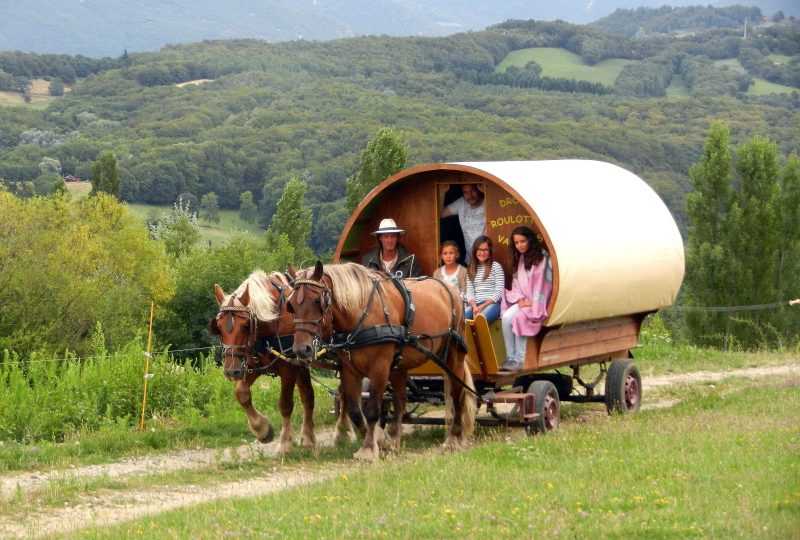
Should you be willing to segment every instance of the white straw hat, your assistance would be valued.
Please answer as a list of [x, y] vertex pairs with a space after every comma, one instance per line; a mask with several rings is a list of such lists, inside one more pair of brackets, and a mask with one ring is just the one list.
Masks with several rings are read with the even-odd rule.
[[376, 231], [372, 232], [371, 235], [376, 236], [382, 234], [397, 234], [401, 236], [405, 235], [406, 231], [398, 227], [397, 226], [394, 220], [390, 218], [385, 219], [381, 220], [379, 227]]

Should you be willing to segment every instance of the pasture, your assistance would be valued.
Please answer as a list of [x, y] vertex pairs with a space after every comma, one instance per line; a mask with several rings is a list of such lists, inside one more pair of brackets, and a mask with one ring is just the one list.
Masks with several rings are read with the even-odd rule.
[[[239, 216], [238, 210], [219, 210], [220, 221], [216, 223], [203, 219], [197, 219], [201, 229], [201, 243], [208, 246], [219, 246], [225, 244], [235, 237], [240, 236], [249, 236], [256, 238], [265, 231], [256, 223], [245, 223]], [[170, 212], [172, 207], [133, 203], [128, 203], [128, 208], [136, 215], [144, 219], [150, 216], [159, 216]]]
[[84, 197], [88, 196], [92, 188], [92, 184], [88, 180], [83, 182], [65, 182], [66, 189], [69, 194], [74, 198], [72, 199], [78, 200]]
[[[761, 78], [756, 77], [752, 77], [754, 84], [748, 88], [746, 94], [751, 95], [763, 95], [779, 93], [787, 93], [796, 92], [797, 88], [771, 82]], [[739, 63], [739, 59], [732, 59], [718, 60], [713, 62], [715, 66], [746, 74], [746, 69]], [[772, 55], [770, 56], [776, 64], [784, 62], [792, 57], [780, 55]]]
[[581, 80], [613, 86], [614, 82], [624, 66], [636, 61], [621, 59], [606, 59], [592, 66], [586, 65], [579, 56], [564, 49], [556, 48], [530, 48], [513, 51], [496, 67], [496, 71], [501, 72], [506, 70], [511, 66], [523, 67], [527, 62], [534, 61], [542, 67], [542, 76]]
[[[22, 93], [16, 92], [0, 91], [0, 106], [25, 106], [37, 109], [44, 109], [53, 101], [58, 98], [50, 95], [49, 90], [50, 81], [42, 79], [33, 79], [31, 82], [31, 102], [26, 104]], [[71, 91], [69, 87], [65, 85], [65, 92]]]

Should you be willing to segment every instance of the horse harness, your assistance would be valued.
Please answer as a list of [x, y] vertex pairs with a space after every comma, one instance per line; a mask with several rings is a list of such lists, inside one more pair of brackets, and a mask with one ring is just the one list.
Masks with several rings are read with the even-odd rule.
[[[395, 371], [402, 358], [402, 353], [405, 346], [412, 346], [445, 371], [453, 375], [444, 361], [429, 348], [422, 345], [422, 341], [432, 341], [437, 338], [447, 337], [444, 355], [446, 357], [452, 340], [464, 351], [467, 352], [467, 345], [461, 334], [453, 330], [456, 324], [454, 302], [451, 295], [452, 318], [448, 330], [440, 334], [430, 335], [424, 334], [412, 335], [409, 330], [415, 318], [416, 308], [410, 291], [400, 277], [392, 276], [387, 279], [396, 287], [404, 301], [405, 309], [403, 318], [404, 324], [400, 325], [391, 323], [389, 311], [379, 290], [382, 279], [373, 279], [373, 286], [364, 310], [356, 324], [355, 329], [350, 332], [332, 332], [331, 341], [316, 353], [317, 358], [339, 350], [346, 350], [393, 342], [397, 347], [391, 369]], [[297, 279], [296, 285], [308, 284], [323, 289], [325, 305], [320, 319], [295, 319], [295, 324], [300, 323], [315, 324], [321, 331], [324, 318], [331, 308], [332, 291], [324, 282], [310, 279]], [[364, 328], [363, 325], [376, 293], [380, 300], [386, 323]], [[321, 335], [308, 329], [295, 328], [312, 334], [318, 341], [323, 342]], [[448, 286], [436, 279], [444, 287]]]
[[[247, 306], [228, 305], [220, 307], [220, 313], [227, 312], [239, 312], [248, 313], [250, 329], [247, 343], [243, 345], [229, 345], [222, 343], [222, 357], [231, 356], [242, 360], [243, 369], [247, 374], [262, 373], [276, 374], [272, 369], [277, 360], [282, 360], [301, 367], [305, 366], [295, 358], [292, 352], [294, 334], [276, 335], [257, 337], [257, 325], [259, 321], [254, 312]], [[285, 287], [277, 281], [270, 277], [269, 282], [279, 291], [278, 306], [286, 301]], [[273, 358], [267, 365], [250, 366], [250, 358], [259, 357], [267, 353]], [[228, 332], [232, 330], [233, 321], [228, 322]], [[287, 279], [292, 282], [291, 278], [287, 274]]]

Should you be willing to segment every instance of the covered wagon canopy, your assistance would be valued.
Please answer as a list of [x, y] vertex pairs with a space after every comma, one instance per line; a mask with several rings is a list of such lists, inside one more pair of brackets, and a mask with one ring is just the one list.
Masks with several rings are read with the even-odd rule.
[[548, 309], [547, 326], [653, 311], [674, 303], [684, 275], [683, 243], [675, 221], [659, 196], [639, 177], [613, 164], [586, 160], [554, 160], [550, 161], [518, 161], [429, 164], [402, 171], [383, 182], [365, 198], [348, 221], [335, 253], [335, 260], [357, 260], [375, 245], [370, 234], [382, 218], [393, 217], [408, 233], [400, 239], [407, 249], [417, 255], [423, 274], [430, 275], [439, 264], [440, 219], [437, 193], [439, 184], [479, 184], [485, 193], [486, 233], [495, 243], [495, 258], [502, 263], [507, 273], [511, 273], [511, 232], [516, 226], [526, 225], [540, 234], [553, 262], [554, 286]]

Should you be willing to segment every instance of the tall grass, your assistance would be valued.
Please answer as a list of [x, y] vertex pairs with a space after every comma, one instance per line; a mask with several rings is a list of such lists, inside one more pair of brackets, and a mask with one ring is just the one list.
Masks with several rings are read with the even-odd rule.
[[[73, 433], [96, 431], [109, 426], [129, 427], [138, 425], [142, 407], [145, 363], [142, 345], [139, 340], [135, 340], [118, 352], [110, 353], [96, 343], [91, 356], [78, 358], [68, 353], [62, 358], [33, 354], [25, 358], [4, 350], [0, 370], [0, 440], [27, 443], [42, 441], [60, 442]], [[232, 385], [222, 377], [213, 359], [202, 356], [195, 360], [177, 364], [166, 352], [151, 359], [146, 414], [147, 418], [182, 418], [200, 415], [206, 416], [238, 406], [232, 398]]]

